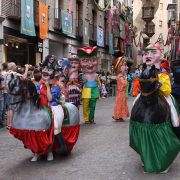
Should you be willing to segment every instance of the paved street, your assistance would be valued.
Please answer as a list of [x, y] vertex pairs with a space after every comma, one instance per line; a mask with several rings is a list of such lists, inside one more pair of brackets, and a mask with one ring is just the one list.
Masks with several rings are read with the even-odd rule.
[[[32, 163], [30, 160], [33, 154], [28, 150], [24, 149], [22, 143], [17, 140], [7, 133], [6, 129], [0, 129], [0, 179], [5, 180], [72, 180], [145, 180], [180, 180], [180, 156], [177, 157], [168, 174], [144, 174], [139, 157], [128, 145], [128, 122], [115, 122], [111, 119], [113, 108], [114, 98], [108, 98], [106, 99], [102, 99], [97, 103], [96, 118], [97, 125], [81, 125], [81, 130], [79, 139], [73, 150], [71, 155], [67, 157], [55, 157], [54, 162], [47, 162], [46, 159], [42, 159], [38, 162]], [[130, 107], [134, 98], [129, 98], [129, 105]], [[82, 119], [80, 123], [83, 123]]]

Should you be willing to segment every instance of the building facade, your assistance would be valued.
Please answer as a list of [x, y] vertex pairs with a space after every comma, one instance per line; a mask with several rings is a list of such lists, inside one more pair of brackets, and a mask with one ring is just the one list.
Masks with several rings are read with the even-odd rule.
[[[150, 42], [152, 43], [156, 43], [156, 42], [160, 44], [163, 51], [165, 52], [168, 50], [168, 46], [165, 46], [168, 34], [168, 15], [167, 8], [170, 1], [171, 0], [165, 0], [167, 1], [161, 0], [157, 0], [153, 1], [151, 0], [155, 8], [154, 13], [154, 17], [153, 21], [155, 25], [155, 34], [150, 38]], [[133, 50], [133, 56], [137, 65], [142, 63], [142, 57], [143, 41], [145, 42], [147, 38], [148, 38], [146, 34], [143, 33], [145, 25], [145, 21], [143, 21], [142, 16], [142, 9], [143, 5], [148, 1], [146, 0], [134, 0], [133, 3], [133, 22], [137, 29], [136, 33], [137, 35], [136, 40], [136, 44], [137, 46], [134, 45]], [[142, 36], [139, 38], [140, 34], [141, 32]], [[139, 39], [141, 40], [141, 44], [139, 40]]]
[[[76, 54], [79, 47], [86, 46], [98, 46], [99, 70], [102, 69], [106, 71], [111, 71], [113, 59], [114, 50], [118, 49], [124, 54], [131, 58], [131, 53], [129, 53], [129, 48], [132, 44], [126, 42], [125, 24], [126, 20], [126, 11], [129, 6], [128, 0], [126, 1], [112, 0], [110, 5], [107, 11], [99, 11], [94, 4], [92, 0], [40, 0], [48, 9], [48, 38], [43, 40], [39, 38], [39, 21], [38, 17], [39, 13], [39, 0], [33, 0], [34, 23], [36, 36], [28, 36], [21, 33], [22, 4], [22, 0], [0, 0], [0, 63], [13, 61], [20, 65], [28, 63], [35, 65], [39, 64], [48, 54], [53, 54], [58, 57], [69, 57], [74, 54]], [[98, 1], [105, 6], [107, 5], [108, 1]]]

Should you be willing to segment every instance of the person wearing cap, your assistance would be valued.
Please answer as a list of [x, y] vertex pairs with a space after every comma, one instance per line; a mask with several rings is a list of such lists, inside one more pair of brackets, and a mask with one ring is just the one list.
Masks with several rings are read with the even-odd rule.
[[75, 55], [74, 55], [69, 58], [70, 65], [69, 72], [69, 82], [67, 83], [69, 95], [69, 102], [73, 103], [79, 110], [80, 103], [81, 93], [81, 85], [79, 83], [79, 71], [80, 65], [79, 58]]
[[86, 124], [94, 124], [94, 116], [96, 104], [96, 102], [99, 97], [99, 92], [97, 78], [96, 72], [98, 68], [97, 49], [97, 47], [84, 47], [78, 49], [77, 54], [80, 59], [80, 63], [81, 65], [82, 71], [84, 74], [84, 84], [82, 92], [83, 110], [83, 115], [85, 123]]
[[128, 69], [126, 60], [127, 59], [123, 56], [116, 59], [115, 62], [114, 68], [117, 76], [117, 85], [116, 96], [114, 108], [114, 115], [112, 117], [116, 122], [119, 121], [123, 121], [123, 118], [128, 118], [129, 116], [129, 112], [127, 103], [126, 92], [127, 82], [126, 78]]

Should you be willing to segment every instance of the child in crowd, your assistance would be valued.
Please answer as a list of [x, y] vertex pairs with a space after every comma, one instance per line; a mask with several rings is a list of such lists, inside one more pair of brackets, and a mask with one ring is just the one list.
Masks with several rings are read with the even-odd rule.
[[105, 81], [106, 80], [102, 80], [101, 88], [101, 92], [102, 98], [105, 98], [107, 95], [106, 85], [104, 84], [106, 84]]

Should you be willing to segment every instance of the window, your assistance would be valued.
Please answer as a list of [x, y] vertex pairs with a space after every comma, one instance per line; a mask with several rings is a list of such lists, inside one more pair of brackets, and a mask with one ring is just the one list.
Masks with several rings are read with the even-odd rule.
[[163, 3], [160, 3], [160, 10], [163, 10]]
[[159, 27], [162, 27], [163, 25], [163, 21], [161, 20], [159, 20]]
[[177, 3], [177, 0], [172, 0], [172, 3], [175, 4]]

